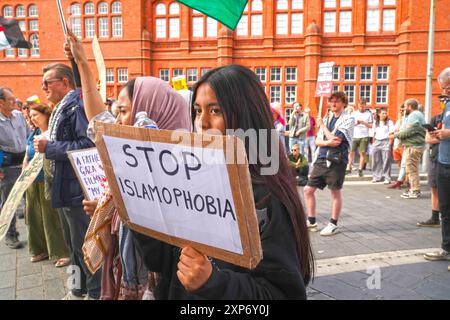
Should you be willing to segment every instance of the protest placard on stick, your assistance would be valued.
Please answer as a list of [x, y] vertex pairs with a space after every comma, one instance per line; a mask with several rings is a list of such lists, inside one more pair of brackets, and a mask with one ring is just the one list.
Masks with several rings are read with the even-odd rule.
[[185, 132], [145, 129], [101, 123], [97, 123], [97, 134], [96, 145], [121, 219], [129, 227], [137, 231], [173, 245], [181, 247], [190, 245], [206, 255], [248, 268], [254, 268], [262, 258], [262, 252], [249, 171], [244, 145], [241, 140], [233, 136], [203, 135]]
[[103, 182], [105, 178], [105, 175], [101, 161], [96, 148], [90, 148], [81, 150], [69, 151], [68, 156], [70, 161], [79, 181], [85, 195], [88, 200], [92, 200], [99, 199], [104, 190]]

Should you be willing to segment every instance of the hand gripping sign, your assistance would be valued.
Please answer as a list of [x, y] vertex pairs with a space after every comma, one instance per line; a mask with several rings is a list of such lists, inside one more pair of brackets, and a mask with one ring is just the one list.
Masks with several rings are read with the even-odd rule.
[[161, 130], [153, 130], [101, 123], [97, 123], [97, 136], [96, 143], [113, 195], [114, 201], [123, 222], [132, 229], [173, 245], [181, 247], [190, 245], [206, 255], [248, 268], [254, 268], [262, 258], [262, 252], [247, 160], [242, 141], [233, 136], [203, 135], [185, 132]]

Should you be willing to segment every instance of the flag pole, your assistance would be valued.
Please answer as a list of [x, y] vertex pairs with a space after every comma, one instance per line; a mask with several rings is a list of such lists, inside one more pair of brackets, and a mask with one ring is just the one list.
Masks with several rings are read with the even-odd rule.
[[[67, 24], [65, 20], [64, 15], [62, 8], [62, 6], [60, 0], [56, 0], [57, 7], [62, 27], [64, 35], [67, 39], [68, 27], [67, 29]], [[74, 77], [75, 84], [77, 88], [81, 88], [81, 80], [79, 72], [78, 67], [73, 57], [70, 61]]]

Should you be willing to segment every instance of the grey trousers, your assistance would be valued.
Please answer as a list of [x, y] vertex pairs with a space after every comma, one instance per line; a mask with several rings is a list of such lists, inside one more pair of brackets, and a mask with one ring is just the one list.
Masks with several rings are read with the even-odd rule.
[[[8, 196], [12, 189], [21, 172], [21, 167], [6, 167], [2, 169], [6, 177], [0, 181], [0, 210], [2, 208], [8, 197]], [[7, 232], [7, 236], [16, 236], [16, 218], [15, 213], [14, 215], [9, 228]]]
[[382, 176], [386, 180], [391, 181], [391, 154], [389, 142], [389, 139], [385, 139], [381, 140], [376, 140], [373, 145], [372, 152], [372, 162], [373, 180], [381, 180]]
[[81, 206], [77, 207], [65, 207], [57, 209], [61, 217], [63, 228], [64, 237], [69, 248], [72, 262], [72, 265], [77, 266], [80, 272], [80, 286], [72, 289], [72, 293], [78, 296], [87, 293], [91, 298], [98, 299], [100, 298], [101, 283], [101, 269], [92, 275], [84, 262], [84, 257], [82, 249], [86, 232], [90, 223], [90, 219]]

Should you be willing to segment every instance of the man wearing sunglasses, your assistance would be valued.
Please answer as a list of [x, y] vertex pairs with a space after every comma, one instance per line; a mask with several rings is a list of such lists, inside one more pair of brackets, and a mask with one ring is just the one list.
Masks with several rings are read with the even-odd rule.
[[57, 209], [62, 221], [64, 236], [71, 253], [72, 265], [79, 267], [81, 279], [79, 288], [73, 288], [65, 298], [71, 300], [83, 299], [83, 295], [87, 293], [90, 299], [98, 299], [100, 294], [100, 284], [101, 276], [100, 272], [91, 275], [84, 262], [82, 250], [84, 239], [89, 223], [89, 218], [84, 211], [82, 206], [83, 192], [67, 156], [67, 151], [89, 148], [95, 146], [87, 136], [88, 121], [86, 117], [79, 89], [75, 89], [74, 77], [71, 68], [63, 64], [49, 64], [43, 69], [42, 88], [47, 98], [55, 107], [49, 121], [49, 127], [46, 135], [34, 139], [34, 145], [37, 152], [45, 153], [44, 169], [46, 189], [51, 191], [52, 206]]
[[[24, 158], [26, 146], [26, 142], [29, 131], [24, 117], [20, 111], [15, 110], [15, 105], [16, 99], [9, 88], [0, 87], [0, 211], [6, 200], [21, 172], [22, 163]], [[5, 244], [12, 249], [18, 249], [22, 247], [22, 243], [18, 239], [18, 233], [16, 230], [16, 217], [14, 216], [9, 228], [5, 237]]]

